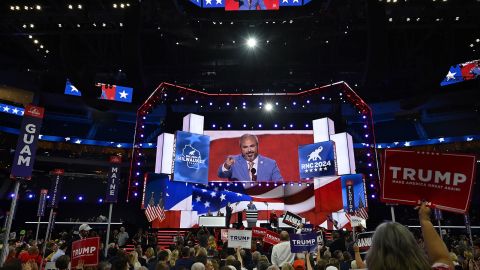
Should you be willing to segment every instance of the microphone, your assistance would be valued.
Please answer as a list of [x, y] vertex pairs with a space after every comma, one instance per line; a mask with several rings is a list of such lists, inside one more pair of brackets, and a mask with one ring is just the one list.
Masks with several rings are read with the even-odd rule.
[[255, 168], [251, 168], [250, 173], [251, 171], [252, 177], [252, 181], [257, 181], [256, 169]]

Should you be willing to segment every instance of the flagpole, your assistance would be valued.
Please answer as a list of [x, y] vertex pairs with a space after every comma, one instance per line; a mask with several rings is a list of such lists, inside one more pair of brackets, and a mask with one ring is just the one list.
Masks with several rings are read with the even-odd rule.
[[391, 217], [393, 222], [397, 221], [395, 219], [395, 217], [394, 206], [392, 205], [390, 205]]
[[6, 224], [6, 230], [4, 235], [3, 244], [3, 249], [0, 256], [0, 265], [3, 266], [3, 264], [8, 254], [8, 242], [10, 234], [13, 219], [14, 215], [14, 211], [15, 211], [18, 198], [19, 189], [20, 185], [20, 179], [17, 179], [17, 181], [15, 181], [14, 192], [14, 196], [11, 203], [10, 214], [5, 218], [7, 219]]
[[110, 238], [111, 220], [112, 217], [113, 203], [110, 203], [109, 208], [109, 214], [108, 219], [107, 232], [106, 239], [104, 255], [106, 259], [107, 258], [108, 246]]

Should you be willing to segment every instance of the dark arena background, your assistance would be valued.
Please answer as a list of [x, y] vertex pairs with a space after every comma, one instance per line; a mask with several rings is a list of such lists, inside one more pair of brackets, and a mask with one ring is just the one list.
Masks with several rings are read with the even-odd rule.
[[[56, 1], [7, 0], [0, 4], [0, 219], [2, 243], [6, 243], [6, 231], [11, 244], [39, 238], [40, 254], [46, 256], [42, 243], [45, 238], [69, 243], [80, 238], [79, 225], [88, 224], [104, 245], [107, 237], [130, 252], [136, 244], [165, 248], [174, 243], [174, 236], [196, 235], [203, 224], [219, 243], [226, 227], [202, 222], [203, 217], [227, 215], [232, 228], [249, 229], [247, 203], [251, 200], [257, 207], [255, 226], [280, 234], [281, 228], [293, 233], [293, 225], [278, 226], [272, 219], [273, 213], [282, 219], [292, 213], [325, 237], [325, 244], [330, 245], [340, 233], [352, 247], [358, 230], [372, 232], [383, 222], [393, 220], [406, 226], [417, 237], [421, 236], [420, 223], [412, 201], [427, 199], [433, 200], [432, 221], [451, 251], [464, 258], [461, 242], [473, 247], [473, 256], [479, 265], [480, 191], [478, 183], [480, 140], [480, 28], [478, 21], [480, 1], [328, 0], [266, 0], [241, 2], [232, 0]], [[219, 177], [227, 157], [241, 153], [237, 143], [241, 135], [250, 133], [259, 136], [258, 153], [275, 160], [283, 177], [279, 180], [257, 179], [256, 170], [246, 169], [249, 179], [230, 179]], [[415, 180], [409, 167], [418, 165], [417, 182], [428, 182], [422, 173], [431, 170], [435, 184], [450, 184], [448, 177], [463, 166], [446, 159], [457, 155], [468, 156], [472, 160], [465, 190], [459, 177], [461, 193], [438, 193], [415, 189], [391, 188], [389, 182]], [[182, 129], [189, 134], [208, 135], [207, 159], [198, 159], [206, 165], [194, 168], [195, 173], [205, 172], [201, 178], [184, 179], [178, 165], [179, 133]], [[335, 172], [306, 177], [299, 148], [332, 141], [331, 160], [336, 162]], [[408, 171], [392, 171], [391, 149], [423, 156], [398, 159]], [[124, 243], [110, 232], [125, 227], [130, 237]], [[140, 243], [134, 237], [141, 228], [149, 242]], [[351, 226], [353, 216], [366, 220], [366, 226]], [[450, 205], [465, 199], [466, 208], [462, 212]], [[326, 118], [335, 124], [318, 126], [316, 120]], [[42, 123], [30, 134], [26, 123]], [[348, 199], [348, 188], [355, 191], [355, 199]], [[42, 201], [48, 206], [41, 211], [37, 208]], [[230, 203], [235, 206], [232, 213], [226, 214]], [[38, 108], [44, 108], [43, 118], [38, 117]], [[316, 138], [325, 130], [327, 139]], [[346, 178], [356, 174], [355, 184]], [[445, 161], [435, 160], [435, 155], [445, 157]], [[8, 252], [4, 248], [0, 266]], [[54, 188], [55, 179], [62, 181]]]

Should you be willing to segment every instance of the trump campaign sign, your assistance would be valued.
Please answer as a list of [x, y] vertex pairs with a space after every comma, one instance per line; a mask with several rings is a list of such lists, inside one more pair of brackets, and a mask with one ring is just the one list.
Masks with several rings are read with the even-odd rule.
[[309, 252], [313, 252], [316, 250], [317, 246], [317, 237], [316, 233], [309, 233], [307, 234], [290, 234], [290, 240], [291, 252], [294, 253], [298, 253], [306, 251]]
[[251, 249], [252, 231], [248, 230], [228, 230], [228, 248], [236, 248], [238, 247], [246, 249]]
[[386, 150], [383, 165], [382, 194], [381, 199], [387, 203], [395, 203], [411, 205], [416, 205], [419, 201], [424, 200], [431, 202], [436, 208], [452, 212], [463, 213], [467, 212], [471, 199], [471, 193], [475, 177], [475, 171], [476, 161], [475, 156], [471, 155], [444, 153], [421, 152], [400, 150]]
[[11, 171], [11, 178], [21, 177], [27, 179], [31, 178], [35, 157], [38, 139], [44, 115], [44, 108], [27, 104], [24, 111], [24, 116], [21, 127]]
[[94, 237], [92, 238], [88, 238], [79, 240], [72, 243], [71, 258], [71, 269], [75, 268], [78, 264], [80, 259], [84, 261], [84, 266], [97, 266], [99, 259], [99, 249], [100, 237]]

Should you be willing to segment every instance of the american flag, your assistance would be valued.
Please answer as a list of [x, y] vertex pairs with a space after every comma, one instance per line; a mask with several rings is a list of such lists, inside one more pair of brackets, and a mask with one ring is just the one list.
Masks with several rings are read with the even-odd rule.
[[145, 209], [145, 214], [147, 218], [148, 221], [151, 222], [155, 220], [155, 219], [159, 219], [161, 223], [166, 217], [164, 208], [161, 198], [159, 202], [155, 207], [154, 202], [154, 198], [153, 191], [149, 202], [146, 208]]
[[156, 215], [154, 209], [154, 192], [151, 192], [151, 196], [148, 204], [145, 209], [145, 214], [147, 218], [148, 221], [151, 222], [156, 219]]
[[366, 220], [369, 217], [367, 209], [365, 208], [362, 200], [360, 199], [359, 203], [359, 207], [355, 211], [354, 215], [362, 218]]

